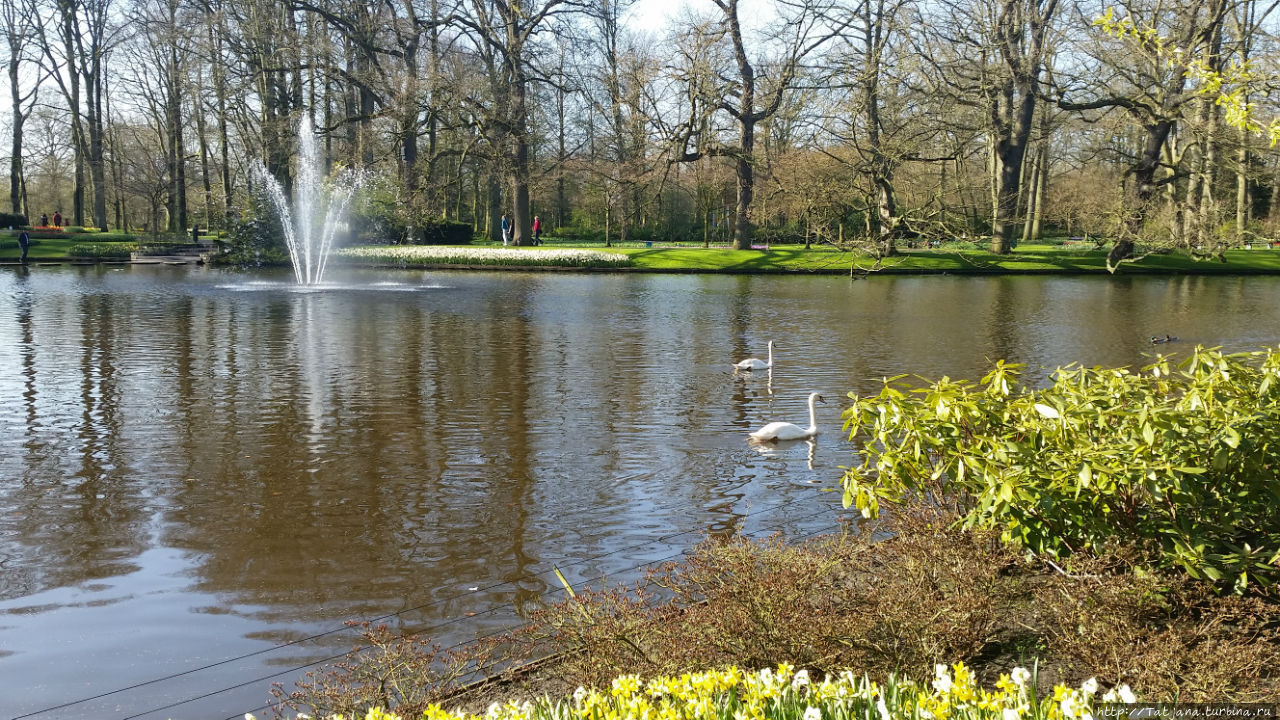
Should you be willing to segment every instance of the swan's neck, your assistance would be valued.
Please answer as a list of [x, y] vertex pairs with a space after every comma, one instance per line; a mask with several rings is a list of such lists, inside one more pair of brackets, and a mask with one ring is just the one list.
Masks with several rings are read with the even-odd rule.
[[767, 362], [769, 366], [772, 366], [772, 359], [773, 345], [771, 341], [768, 346], [768, 360]]
[[809, 399], [810, 428], [809, 426], [810, 433], [816, 431], [816, 415], [815, 398], [811, 396]]

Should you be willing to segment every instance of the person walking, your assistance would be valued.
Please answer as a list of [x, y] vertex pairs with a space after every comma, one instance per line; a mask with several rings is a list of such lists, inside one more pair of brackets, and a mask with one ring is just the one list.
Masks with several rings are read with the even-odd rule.
[[53, 218], [53, 227], [57, 228], [61, 227], [62, 223], [62, 217], [59, 211], [55, 211]]
[[30, 237], [28, 232], [26, 229], [22, 229], [18, 236], [18, 243], [20, 250], [20, 263], [24, 265], [27, 264], [28, 253], [30, 242]]
[[40, 220], [40, 227], [48, 227], [48, 217], [47, 213], [41, 215]]
[[535, 214], [532, 225], [532, 229], [533, 245], [540, 245], [541, 243], [540, 237], [542, 228], [540, 218], [540, 217]]
[[504, 246], [510, 245], [509, 244], [511, 233], [511, 225], [510, 220], [507, 214], [503, 214], [501, 220], [501, 232]]

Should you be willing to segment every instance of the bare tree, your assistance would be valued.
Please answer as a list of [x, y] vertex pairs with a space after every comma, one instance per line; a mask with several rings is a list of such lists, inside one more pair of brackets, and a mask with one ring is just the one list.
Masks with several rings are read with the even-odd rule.
[[[687, 88], [685, 120], [674, 129], [675, 161], [692, 163], [708, 155], [732, 158], [738, 183], [733, 247], [750, 250], [753, 234], [750, 212], [755, 190], [756, 138], [757, 125], [775, 114], [801, 74], [803, 60], [845, 29], [850, 19], [834, 19], [830, 6], [807, 0], [780, 0], [776, 7], [779, 15], [776, 23], [770, 23], [771, 33], [782, 45], [773, 60], [753, 60], [748, 51], [739, 14], [739, 0], [712, 0], [721, 13], [715, 23], [696, 25], [680, 43], [686, 64], [676, 72]], [[730, 116], [736, 141], [726, 143], [711, 117], [718, 112]], [[717, 52], [720, 44], [726, 45], [727, 53]]]
[[463, 96], [468, 108], [487, 130], [492, 146], [502, 156], [500, 167], [506, 177], [513, 206], [513, 241], [517, 246], [531, 243], [530, 184], [533, 171], [532, 152], [533, 142], [531, 101], [532, 84], [552, 78], [553, 73], [542, 67], [537, 34], [544, 31], [556, 33], [555, 23], [565, 14], [579, 9], [582, 4], [571, 0], [471, 0], [451, 18], [470, 39], [472, 46], [490, 67], [488, 95], [479, 95], [474, 88]]
[[40, 88], [40, 78], [24, 89], [22, 78], [23, 64], [34, 64], [29, 54], [30, 42], [35, 36], [35, 9], [31, 3], [25, 0], [15, 0], [0, 5], [0, 17], [9, 53], [7, 68], [10, 85], [10, 109], [12, 121], [11, 152], [10, 205], [13, 212], [31, 214], [27, 201], [23, 160], [23, 137], [24, 125], [31, 112]]
[[939, 5], [927, 57], [936, 58], [933, 77], [939, 90], [946, 93], [953, 102], [980, 110], [989, 140], [992, 209], [992, 252], [1006, 254], [1012, 249], [1019, 220], [1019, 201], [1024, 161], [1034, 126], [1036, 102], [1043, 94], [1041, 84], [1052, 23], [1058, 8], [1058, 0], [981, 0], [977, 2], [946, 2]]
[[1199, 96], [1191, 85], [1183, 62], [1170, 62], [1175, 54], [1189, 59], [1210, 52], [1228, 14], [1230, 0], [1199, 0], [1171, 3], [1160, 0], [1133, 0], [1119, 4], [1120, 12], [1137, 27], [1152, 30], [1149, 34], [1114, 39], [1097, 31], [1077, 49], [1080, 56], [1088, 58], [1086, 66], [1071, 74], [1070, 83], [1062, 72], [1057, 75], [1059, 106], [1070, 111], [1121, 110], [1142, 133], [1138, 149], [1130, 158], [1126, 179], [1127, 213], [1120, 226], [1122, 231], [1108, 255], [1108, 266], [1114, 269], [1123, 260], [1133, 257], [1136, 239], [1143, 234], [1160, 189], [1176, 181], [1182, 173], [1168, 156], [1170, 138]]

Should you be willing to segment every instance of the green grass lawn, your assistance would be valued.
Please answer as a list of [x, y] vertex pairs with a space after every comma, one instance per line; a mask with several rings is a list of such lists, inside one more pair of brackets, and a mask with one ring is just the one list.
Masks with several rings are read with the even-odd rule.
[[[862, 273], [866, 272], [905, 273], [1065, 273], [1106, 273], [1106, 251], [1051, 245], [1029, 245], [1020, 247], [1009, 255], [1002, 256], [981, 250], [906, 250], [899, 256], [883, 259], [878, 265], [872, 257], [825, 247], [806, 250], [801, 246], [776, 246], [767, 251], [689, 248], [613, 248], [609, 250], [630, 256], [636, 269], [659, 271], [782, 272]], [[1227, 262], [1195, 260], [1184, 253], [1149, 255], [1134, 263], [1126, 263], [1119, 273], [1280, 273], [1280, 250], [1230, 250], [1225, 255]]]
[[[82, 236], [66, 238], [33, 238], [28, 253], [28, 262], [64, 262], [72, 260], [88, 260], [93, 258], [72, 257], [69, 252], [72, 247], [90, 243]], [[17, 245], [16, 238], [11, 238], [0, 235], [0, 262], [17, 262], [20, 258], [20, 250]], [[100, 244], [104, 249], [111, 246], [134, 246], [134, 242], [94, 241], [95, 246]]]

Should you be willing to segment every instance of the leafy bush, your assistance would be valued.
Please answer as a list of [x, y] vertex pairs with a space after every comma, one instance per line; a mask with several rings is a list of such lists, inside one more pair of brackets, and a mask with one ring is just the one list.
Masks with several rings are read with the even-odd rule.
[[0, 228], [12, 228], [16, 229], [28, 226], [28, 219], [25, 215], [21, 214], [0, 212]]
[[787, 244], [803, 244], [805, 240], [804, 228], [792, 225], [780, 227], [761, 227], [755, 232], [754, 244], [782, 245]]
[[876, 397], [850, 396], [854, 403], [843, 415], [851, 438], [861, 439], [861, 464], [848, 470], [843, 479], [846, 505], [855, 504], [869, 518], [878, 514], [880, 502], [922, 497], [957, 507], [965, 527], [999, 527], [1005, 539], [1033, 552], [1061, 558], [1083, 549], [1101, 550], [1114, 541], [1137, 546], [1151, 554], [1151, 562], [1244, 591], [1250, 582], [1274, 583], [1280, 551], [1280, 352], [1230, 354], [1198, 347], [1180, 365], [1163, 356], [1142, 370], [1067, 367], [1055, 371], [1051, 387], [1036, 391], [1019, 385], [1020, 366], [999, 362], [979, 385], [947, 378], [918, 388], [890, 378]]
[[441, 218], [428, 217], [420, 219], [420, 224], [414, 226], [411, 241], [428, 245], [464, 245], [470, 243], [472, 239], [472, 224], [445, 220]]
[[289, 262], [283, 226], [278, 216], [268, 209], [270, 204], [263, 198], [254, 197], [252, 206], [246, 211], [246, 217], [232, 223], [225, 242], [216, 243], [224, 251], [212, 259], [214, 263], [243, 266], [255, 266], [281, 264]]
[[559, 228], [550, 234], [558, 243], [589, 244], [603, 245], [605, 240], [603, 230], [583, 227], [566, 225]]
[[471, 224], [447, 220], [429, 208], [421, 194], [411, 193], [389, 178], [377, 177], [366, 182], [363, 187], [361, 201], [352, 211], [352, 219], [361, 237], [368, 237], [371, 242], [395, 244], [461, 245], [470, 244], [474, 230]]

